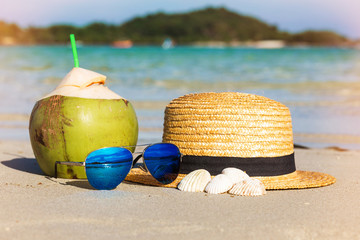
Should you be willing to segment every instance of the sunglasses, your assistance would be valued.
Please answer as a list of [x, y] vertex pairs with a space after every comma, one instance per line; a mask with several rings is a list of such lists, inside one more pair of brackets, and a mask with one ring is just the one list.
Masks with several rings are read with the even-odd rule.
[[[182, 156], [179, 149], [176, 145], [168, 143], [156, 143], [146, 147], [140, 155], [133, 159], [133, 153], [126, 148], [134, 147], [135, 146], [117, 147], [107, 147], [96, 150], [88, 154], [84, 162], [55, 161], [55, 178], [57, 178], [57, 169], [58, 165], [78, 166], [84, 166], [88, 181], [95, 189], [102, 190], [110, 190], [116, 188], [126, 177], [132, 168], [142, 156], [144, 165], [140, 165], [140, 168], [145, 171], [150, 173], [156, 180], [162, 184], [168, 184], [174, 181], [178, 175]], [[141, 147], [146, 145], [137, 145]]]

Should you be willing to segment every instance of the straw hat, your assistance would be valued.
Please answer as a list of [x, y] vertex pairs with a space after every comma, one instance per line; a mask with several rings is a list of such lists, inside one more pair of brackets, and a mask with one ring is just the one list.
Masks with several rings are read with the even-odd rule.
[[[318, 172], [300, 171], [295, 169], [293, 135], [290, 111], [285, 105], [265, 97], [250, 94], [230, 92], [223, 93], [208, 93], [190, 94], [173, 100], [166, 106], [164, 123], [163, 142], [173, 143], [178, 146], [183, 156], [180, 173], [177, 179], [165, 187], [175, 187], [187, 173], [197, 169], [206, 169], [213, 175], [218, 175], [225, 167], [236, 167], [246, 172], [251, 176], [257, 178], [262, 181], [267, 189], [295, 189], [317, 187], [333, 184], [336, 180], [333, 176]], [[126, 180], [145, 184], [161, 186], [148, 174], [137, 168], [131, 170]]]

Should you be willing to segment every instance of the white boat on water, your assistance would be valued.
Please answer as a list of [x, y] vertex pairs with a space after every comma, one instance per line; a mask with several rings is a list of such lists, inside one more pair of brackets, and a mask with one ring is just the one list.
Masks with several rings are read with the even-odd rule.
[[173, 39], [167, 38], [163, 41], [162, 46], [162, 48], [165, 49], [169, 49], [174, 47], [174, 42], [171, 40]]

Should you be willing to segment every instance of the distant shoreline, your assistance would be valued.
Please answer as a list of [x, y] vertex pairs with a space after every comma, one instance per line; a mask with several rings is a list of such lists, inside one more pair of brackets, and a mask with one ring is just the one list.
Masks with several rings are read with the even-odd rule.
[[[288, 43], [282, 40], [264, 40], [260, 41], [243, 41], [245, 42], [237, 41], [232, 41], [228, 42], [224, 41], [202, 41], [194, 42], [186, 44], [178, 44], [173, 47], [198, 47], [221, 48], [239, 48], [243, 47], [246, 48], [273, 49], [285, 48], [292, 47], [296, 48], [311, 47], [322, 47], [339, 48], [343, 48], [360, 49], [360, 42], [349, 43], [345, 44], [329, 45], [324, 44], [320, 45], [310, 44], [302, 42]], [[12, 42], [7, 42], [5, 43], [0, 41], [0, 47], [25, 46], [23, 47], [30, 46], [71, 46], [68, 44], [27, 44]], [[138, 44], [134, 43], [131, 47], [152, 47], [150, 46], [158, 47], [162, 46], [158, 44], [144, 43]], [[116, 48], [110, 44], [84, 44], [82, 43], [78, 45], [78, 47], [85, 46], [108, 46]]]
[[101, 22], [94, 22], [88, 25], [80, 27], [69, 24], [51, 25], [47, 27], [34, 27], [22, 28], [15, 24], [0, 21], [1, 25], [0, 32], [0, 45], [9, 46], [23, 44], [27, 45], [50, 44], [69, 44], [69, 34], [75, 34], [77, 42], [85, 44], [103, 44], [112, 45], [123, 48], [128, 48], [134, 45], [162, 45], [166, 41], [176, 45], [189, 45], [218, 47], [231, 46], [246, 46], [266, 48], [277, 48], [296, 45], [305, 46], [330, 46], [351, 47], [360, 45], [360, 40], [353, 40], [329, 30], [308, 30], [296, 33], [292, 33], [280, 30], [275, 26], [255, 18], [240, 14], [222, 7], [218, 8], [208, 7], [209, 8], [174, 14], [157, 13], [131, 19], [119, 25], [108, 24]]

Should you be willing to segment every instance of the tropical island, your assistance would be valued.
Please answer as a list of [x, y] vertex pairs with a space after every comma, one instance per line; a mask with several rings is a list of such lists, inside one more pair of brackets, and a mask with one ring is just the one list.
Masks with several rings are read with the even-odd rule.
[[252, 45], [271, 41], [275, 46], [286, 45], [336, 46], [352, 46], [356, 43], [341, 35], [331, 31], [307, 31], [299, 33], [292, 33], [281, 31], [275, 26], [266, 23], [253, 17], [241, 15], [225, 8], [214, 8], [211, 7], [186, 13], [167, 14], [161, 12], [140, 17], [136, 17], [122, 24], [118, 25], [95, 22], [82, 27], [69, 25], [54, 25], [47, 27], [36, 27], [32, 26], [25, 28], [21, 28], [17, 24], [0, 21], [0, 45], [42, 45], [67, 44], [69, 40], [68, 38], [70, 33], [74, 33], [78, 39], [84, 44], [95, 45], [110, 45], [117, 41], [125, 41], [138, 45], [160, 45], [166, 39], [170, 39], [179, 45], [220, 45], [231, 46]]

